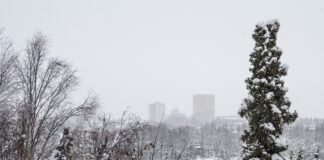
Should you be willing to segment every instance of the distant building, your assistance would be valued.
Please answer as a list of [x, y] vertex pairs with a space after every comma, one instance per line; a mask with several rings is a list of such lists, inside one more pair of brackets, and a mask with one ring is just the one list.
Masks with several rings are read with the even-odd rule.
[[193, 98], [193, 113], [192, 117], [195, 121], [204, 122], [209, 122], [214, 120], [215, 116], [215, 96], [213, 95], [200, 94], [198, 95], [194, 95]]
[[188, 117], [183, 113], [180, 112], [176, 109], [174, 109], [171, 113], [171, 114], [166, 117], [165, 121], [166, 123], [171, 125], [172, 126], [176, 127], [181, 126], [188, 125], [189, 121]]
[[149, 105], [149, 121], [152, 122], [159, 122], [163, 120], [164, 119], [162, 119], [165, 113], [165, 104], [159, 102], [155, 102], [155, 103]]

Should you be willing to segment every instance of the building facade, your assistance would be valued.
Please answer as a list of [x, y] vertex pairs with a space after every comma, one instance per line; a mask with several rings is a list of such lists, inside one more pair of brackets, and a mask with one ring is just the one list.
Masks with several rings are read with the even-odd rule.
[[202, 122], [209, 122], [215, 119], [215, 97], [214, 95], [200, 94], [198, 95], [194, 95], [193, 98], [193, 113], [192, 117], [195, 121]]
[[154, 102], [156, 103], [149, 104], [149, 121], [152, 122], [158, 122], [162, 121], [165, 114], [165, 104], [158, 102]]

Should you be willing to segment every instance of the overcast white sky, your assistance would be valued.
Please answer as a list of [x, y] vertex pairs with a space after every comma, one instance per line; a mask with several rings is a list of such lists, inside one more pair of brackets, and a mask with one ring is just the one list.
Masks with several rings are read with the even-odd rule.
[[290, 66], [286, 80], [286, 85], [289, 89], [288, 94], [292, 103], [292, 109], [296, 109], [302, 117], [324, 117], [324, 30], [324, 0], [274, 0], [270, 1], [256, 0], [159, 0], [16, 0], [0, 0], [0, 27], [5, 29], [4, 34], [10, 37], [14, 41], [16, 48], [23, 50], [26, 41], [36, 31], [41, 31], [50, 37], [50, 52], [52, 56], [58, 56], [69, 60], [78, 70], [82, 83], [76, 95], [76, 99], [85, 95], [90, 89], [99, 94], [104, 111], [119, 115], [127, 106], [131, 106], [130, 111], [147, 118], [147, 112], [148, 104], [158, 100], [166, 104], [167, 113], [176, 108], [188, 115], [192, 114], [192, 95], [200, 93], [214, 94], [216, 98], [216, 115], [236, 115], [241, 101], [247, 94], [244, 81], [249, 75], [249, 54], [252, 50], [254, 45], [251, 35], [257, 22], [277, 18], [281, 23], [278, 40], [278, 44], [284, 51], [282, 61]]

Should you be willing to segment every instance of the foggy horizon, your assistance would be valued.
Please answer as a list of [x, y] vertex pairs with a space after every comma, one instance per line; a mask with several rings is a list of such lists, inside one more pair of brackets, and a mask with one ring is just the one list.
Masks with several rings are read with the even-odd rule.
[[266, 7], [257, 0], [242, 1], [216, 1], [208, 0], [200, 1], [188, 0], [155, 2], [147, 0], [133, 1], [99, 1], [95, 3], [86, 0], [60, 1], [37, 0], [25, 1], [12, 0], [0, 4], [0, 26], [3, 30], [3, 34], [12, 40], [16, 49], [22, 54], [27, 40], [38, 30], [49, 37], [49, 57], [60, 57], [72, 63], [73, 67], [77, 69], [81, 83], [72, 98], [76, 101], [85, 97], [89, 91], [100, 96], [100, 110], [112, 114], [117, 117], [130, 106], [129, 111], [138, 115], [145, 120], [148, 116], [148, 105], [157, 101], [165, 104], [167, 115], [175, 108], [190, 117], [193, 109], [192, 96], [198, 94], [210, 94], [215, 95], [215, 116], [236, 116], [242, 100], [247, 94], [245, 79], [251, 75], [249, 71], [250, 64], [248, 55], [253, 51], [254, 41], [251, 36], [256, 24], [260, 22], [266, 22], [271, 19], [278, 19], [281, 25], [278, 34], [278, 45], [283, 51], [281, 62], [289, 65], [288, 74], [284, 79], [292, 105], [291, 110], [296, 110], [300, 117], [315, 117], [324, 118], [324, 79], [323, 68], [324, 50], [322, 46], [324, 42], [324, 2], [319, 0], [305, 1], [273, 1]]

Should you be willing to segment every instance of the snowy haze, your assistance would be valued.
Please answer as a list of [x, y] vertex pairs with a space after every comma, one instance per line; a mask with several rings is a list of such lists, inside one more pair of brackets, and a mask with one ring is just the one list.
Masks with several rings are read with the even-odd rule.
[[251, 35], [257, 22], [277, 18], [281, 23], [278, 38], [278, 45], [283, 51], [282, 62], [289, 65], [288, 75], [285, 79], [286, 85], [289, 89], [288, 95], [292, 103], [292, 109], [296, 109], [302, 117], [324, 117], [324, 30], [324, 1], [320, 0], [299, 1], [295, 0], [285, 1], [279, 0], [273, 1], [247, 0], [227, 1], [205, 0], [165, 0], [161, 1], [147, 0], [102, 0], [98, 1], [72, 0], [28, 0], [0, 0], [0, 27], [4, 28], [4, 34], [10, 37], [14, 42], [16, 48], [22, 50], [26, 41], [36, 31], [41, 31], [50, 37], [50, 52], [52, 56], [57, 56], [67, 59], [79, 70], [79, 74], [82, 84], [74, 97], [77, 101], [86, 95], [89, 89], [100, 95], [102, 110], [118, 115], [129, 106], [131, 111], [146, 119], [147, 115], [148, 104], [157, 101], [165, 103], [168, 112], [175, 108], [188, 115], [192, 114], [192, 94], [215, 94], [216, 116], [236, 115], [242, 99], [247, 95], [244, 81], [249, 75], [249, 53], [253, 50], [254, 44]]

